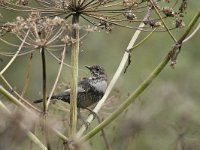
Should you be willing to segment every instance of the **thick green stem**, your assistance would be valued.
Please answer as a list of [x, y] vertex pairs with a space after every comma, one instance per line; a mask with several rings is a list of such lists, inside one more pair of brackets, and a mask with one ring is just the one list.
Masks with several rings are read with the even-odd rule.
[[42, 64], [43, 80], [43, 114], [44, 112], [43, 120], [44, 134], [48, 150], [52, 149], [50, 148], [49, 139], [48, 133], [47, 122], [47, 95], [46, 80], [46, 64], [45, 53], [45, 49], [43, 48], [42, 47], [41, 52]]
[[44, 114], [46, 114], [46, 110], [47, 102], [46, 97], [47, 99], [46, 88], [46, 67], [45, 52], [43, 47], [41, 50], [42, 65], [42, 70], [43, 76], [42, 74], [43, 78], [43, 110]]
[[32, 109], [36, 112], [42, 113], [41, 112], [43, 111], [41, 111], [37, 108], [34, 106], [29, 102], [22, 97], [21, 97], [19, 93], [16, 92], [13, 88], [8, 82], [3, 75], [0, 75], [0, 77], [2, 80], [14, 94], [18, 96], [23, 103], [27, 105], [25, 106], [30, 106], [28, 107]]
[[[159, 74], [164, 68], [169, 61], [170, 59], [169, 54], [167, 54], [167, 56], [153, 71], [138, 87], [124, 102], [120, 105], [118, 109], [117, 109], [107, 118], [100, 124], [92, 130], [87, 134], [80, 139], [81, 142], [83, 142], [89, 139], [95, 135], [105, 127], [108, 125], [115, 119], [138, 97], [148, 86], [153, 80], [153, 79], [159, 75]], [[195, 17], [193, 19], [189, 25], [188, 29], [186, 31], [182, 37], [178, 40], [178, 43], [182, 43], [182, 42], [189, 33], [192, 28], [195, 24], [200, 16], [200, 10]], [[179, 47], [173, 46], [169, 53], [172, 51], [176, 50]]]
[[70, 137], [74, 137], [75, 133], [76, 135], [77, 123], [77, 89], [78, 71], [78, 65], [79, 47], [79, 16], [78, 14], [74, 14], [72, 20], [73, 27], [72, 32], [72, 36], [73, 40], [71, 52], [71, 58], [72, 74], [71, 85], [70, 102]]
[[9, 92], [4, 88], [2, 88], [4, 87], [0, 85], [0, 94], [4, 95], [5, 97], [18, 106], [26, 110], [27, 111], [32, 113], [30, 109], [28, 108], [21, 102], [16, 98]]

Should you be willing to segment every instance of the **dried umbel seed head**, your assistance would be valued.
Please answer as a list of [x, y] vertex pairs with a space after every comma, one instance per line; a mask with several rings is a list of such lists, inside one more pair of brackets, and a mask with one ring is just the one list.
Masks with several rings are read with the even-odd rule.
[[123, 0], [123, 4], [125, 7], [129, 7], [129, 8], [133, 7], [137, 7], [138, 5], [138, 3], [134, 0]]
[[150, 0], [147, 1], [147, 5], [150, 9], [154, 9], [154, 5], [159, 11], [160, 9], [160, 8], [157, 1], [153, 0], [155, 1], [148, 1]]
[[133, 10], [129, 10], [125, 12], [124, 15], [128, 20], [133, 20], [137, 18], [135, 14], [134, 15]]
[[57, 17], [51, 18], [53, 19], [47, 18], [46, 20], [48, 24], [53, 26], [58, 25], [63, 25], [63, 26], [68, 24], [65, 24], [64, 18], [63, 20], [62, 18], [55, 16]]
[[29, 14], [29, 18], [28, 16], [27, 21], [30, 21], [28, 22], [33, 21], [33, 22], [39, 19], [40, 17], [40, 13], [37, 11], [33, 11]]
[[187, 8], [187, 0], [182, 0], [182, 1], [181, 5], [179, 9], [180, 13], [183, 13]]
[[28, 0], [19, 0], [15, 3], [18, 5], [22, 5], [24, 6], [28, 5]]
[[159, 27], [163, 24], [159, 21], [150, 21], [149, 24], [151, 28]]
[[0, 5], [5, 5], [6, 4], [6, 0], [0, 0]]
[[177, 13], [173, 11], [173, 9], [169, 7], [164, 7], [162, 10], [164, 14], [168, 17], [173, 17], [177, 15]]
[[8, 23], [0, 27], [0, 33], [12, 32], [12, 31], [14, 27], [12, 24]]
[[146, 25], [148, 25], [152, 28], [159, 27], [163, 24], [159, 21], [151, 20], [148, 20], [144, 21], [145, 26]]
[[176, 18], [175, 23], [175, 27], [177, 28], [181, 28], [185, 26], [185, 24], [182, 19]]
[[86, 25], [88, 26], [84, 26], [84, 30], [87, 32], [93, 32], [97, 30], [97, 27], [95, 26]]
[[66, 35], [60, 40], [69, 46], [72, 45], [72, 38], [67, 35]]
[[111, 29], [112, 24], [111, 23], [107, 21], [107, 17], [106, 19], [102, 17], [100, 17], [100, 20], [98, 26], [101, 28], [106, 30], [107, 32], [111, 32], [112, 31], [112, 27]]

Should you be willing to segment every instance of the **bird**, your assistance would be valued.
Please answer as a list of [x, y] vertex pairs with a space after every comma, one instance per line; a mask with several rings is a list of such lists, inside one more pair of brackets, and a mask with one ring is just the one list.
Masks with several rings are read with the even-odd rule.
[[[86, 109], [99, 101], [103, 96], [106, 90], [108, 85], [107, 76], [104, 70], [101, 66], [97, 65], [94, 65], [90, 66], [86, 65], [85, 67], [90, 70], [91, 76], [87, 77], [83, 77], [78, 83], [77, 90], [77, 107], [80, 108]], [[64, 101], [65, 102], [70, 103], [70, 93], [71, 89], [69, 88], [65, 90], [65, 91], [52, 96], [51, 99], [51, 100], [55, 99]], [[43, 101], [44, 100], [41, 99], [33, 101], [33, 103], [39, 103]], [[48, 100], [48, 97], [47, 98]]]

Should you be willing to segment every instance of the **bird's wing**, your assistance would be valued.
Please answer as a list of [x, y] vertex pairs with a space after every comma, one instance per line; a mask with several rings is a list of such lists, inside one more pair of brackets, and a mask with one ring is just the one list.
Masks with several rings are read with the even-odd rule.
[[[87, 78], [83, 78], [82, 80], [78, 82], [77, 92], [82, 92], [80, 93], [88, 92], [90, 89], [90, 84], [88, 79]], [[71, 88], [67, 89], [63, 92], [66, 94], [70, 94], [71, 89], [69, 89]]]
[[[90, 91], [91, 92], [94, 88], [95, 87], [91, 86], [90, 81], [92, 79], [84, 78], [79, 82], [78, 81], [77, 93], [82, 94], [86, 93]], [[69, 102], [70, 98], [70, 93], [71, 89], [69, 88], [67, 89], [63, 92], [52, 96], [51, 99], [59, 99], [64, 101]], [[42, 99], [41, 99], [34, 101], [34, 103], [38, 103], [42, 102]]]
[[92, 88], [90, 84], [90, 82], [88, 78], [83, 78], [82, 80], [78, 82], [78, 92], [87, 92], [92, 90]]

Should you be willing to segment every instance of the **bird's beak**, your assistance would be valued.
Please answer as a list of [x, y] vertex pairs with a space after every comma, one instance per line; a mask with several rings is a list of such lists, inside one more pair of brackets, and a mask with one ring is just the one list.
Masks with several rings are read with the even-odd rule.
[[86, 65], [84, 66], [90, 70], [91, 68], [91, 66]]

